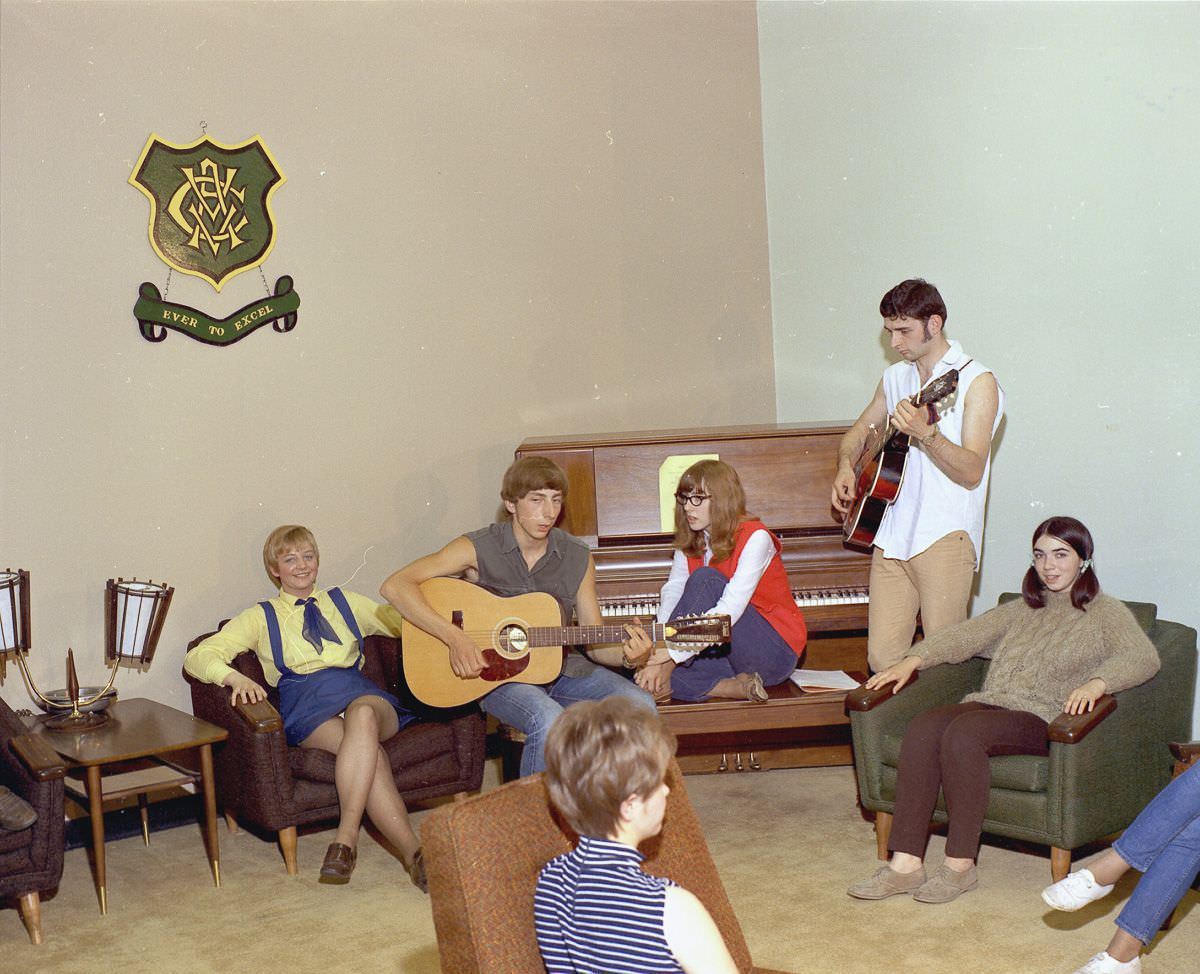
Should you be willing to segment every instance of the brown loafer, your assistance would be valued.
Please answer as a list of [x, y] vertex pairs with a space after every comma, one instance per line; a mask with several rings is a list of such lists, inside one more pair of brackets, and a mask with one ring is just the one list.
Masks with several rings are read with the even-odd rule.
[[339, 885], [348, 883], [356, 863], [356, 850], [344, 844], [334, 842], [328, 848], [320, 871], [319, 882], [325, 884], [334, 884]]
[[411, 881], [421, 892], [428, 894], [428, 883], [423, 858], [423, 849], [419, 847], [414, 854], [412, 861], [407, 866], [407, 871]]

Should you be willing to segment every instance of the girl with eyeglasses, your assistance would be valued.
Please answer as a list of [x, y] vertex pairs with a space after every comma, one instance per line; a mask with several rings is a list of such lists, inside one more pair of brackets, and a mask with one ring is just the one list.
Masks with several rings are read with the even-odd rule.
[[[730, 644], [702, 650], [658, 649], [647, 667], [638, 672], [637, 681], [658, 698], [669, 695], [681, 700], [700, 701], [713, 697], [767, 701], [766, 687], [786, 681], [806, 648], [807, 632], [803, 615], [794, 602], [780, 556], [781, 542], [747, 510], [744, 490], [735, 469], [721, 460], [704, 460], [690, 466], [680, 479], [676, 493], [674, 558], [670, 574], [661, 591], [657, 621], [664, 622], [686, 615], [729, 615], [732, 625]], [[637, 628], [625, 643], [627, 655], [635, 658], [651, 650], [649, 636]]]

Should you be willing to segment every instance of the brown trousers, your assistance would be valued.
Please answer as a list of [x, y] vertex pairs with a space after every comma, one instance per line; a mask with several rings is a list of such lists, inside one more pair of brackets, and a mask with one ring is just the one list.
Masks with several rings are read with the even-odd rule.
[[935, 708], [911, 720], [906, 731], [900, 752], [894, 819], [889, 841], [889, 850], [924, 857], [930, 823], [940, 788], [944, 793], [949, 822], [945, 855], [954, 858], [973, 858], [977, 855], [988, 798], [990, 775], [988, 757], [1017, 754], [1044, 755], [1048, 753], [1048, 722], [1031, 713], [971, 702]]

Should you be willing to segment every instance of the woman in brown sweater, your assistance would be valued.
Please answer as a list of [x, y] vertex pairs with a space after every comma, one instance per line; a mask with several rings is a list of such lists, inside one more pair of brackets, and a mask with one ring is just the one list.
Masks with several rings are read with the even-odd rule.
[[[859, 899], [879, 899], [906, 892], [922, 903], [948, 902], [977, 885], [976, 861], [989, 787], [989, 756], [1048, 753], [1047, 724], [1060, 712], [1075, 714], [1090, 711], [1101, 694], [1123, 690], [1148, 680], [1160, 667], [1157, 651], [1122, 602], [1102, 594], [1092, 566], [1093, 540], [1085, 525], [1071, 517], [1054, 517], [1042, 522], [1034, 532], [1032, 562], [1022, 584], [1022, 597], [917, 643], [903, 660], [866, 681], [869, 689], [894, 683], [894, 693], [908, 682], [916, 670], [979, 656], [992, 660], [982, 688], [958, 704], [932, 709], [910, 721], [900, 752], [893, 826], [889, 842], [892, 860], [869, 879], [851, 887], [848, 894]], [[927, 878], [923, 861], [929, 826], [939, 790], [944, 791], [949, 820], [944, 863]]]

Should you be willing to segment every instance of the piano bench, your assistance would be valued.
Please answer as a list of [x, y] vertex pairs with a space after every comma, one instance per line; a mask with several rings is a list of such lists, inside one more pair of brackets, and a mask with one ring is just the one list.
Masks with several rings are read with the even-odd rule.
[[[678, 740], [677, 761], [685, 774], [767, 770], [775, 768], [852, 765], [849, 720], [845, 712], [845, 692], [804, 692], [790, 682], [768, 689], [769, 700], [762, 704], [714, 698], [700, 703], [671, 700], [658, 705], [660, 715]], [[864, 681], [867, 675], [854, 672], [855, 677]]]

